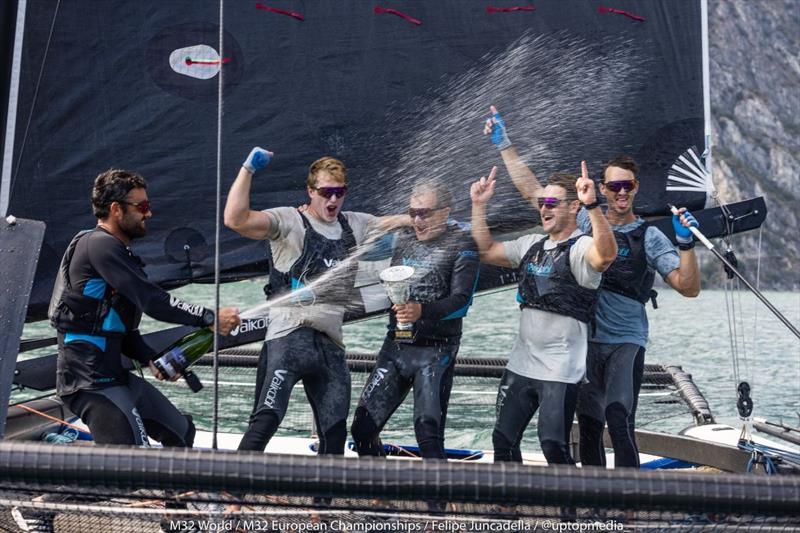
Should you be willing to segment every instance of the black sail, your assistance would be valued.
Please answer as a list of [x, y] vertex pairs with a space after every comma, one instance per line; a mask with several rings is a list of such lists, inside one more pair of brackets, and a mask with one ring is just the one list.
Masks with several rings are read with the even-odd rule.
[[[3, 120], [3, 170], [0, 195], [5, 214], [46, 221], [47, 230], [28, 317], [42, 318], [60, 257], [75, 232], [94, 225], [88, 198], [93, 177], [110, 167], [135, 169], [148, 179], [154, 214], [147, 237], [134, 244], [153, 279], [169, 287], [212, 277], [217, 148], [218, 70], [223, 71], [222, 182], [226, 191], [251, 146], [260, 145], [276, 152], [273, 163], [253, 180], [252, 204], [259, 208], [304, 204], [307, 167], [316, 158], [333, 154], [349, 167], [351, 189], [344, 208], [389, 214], [407, 205], [407, 183], [416, 178], [435, 175], [449, 181], [457, 201], [456, 219], [468, 219], [468, 184], [502, 160], [481, 131], [491, 103], [501, 109], [516, 147], [540, 177], [559, 170], [577, 171], [584, 158], [597, 176], [604, 161], [620, 153], [632, 154], [641, 164], [640, 214], [666, 214], [667, 202], [701, 209], [707, 201], [703, 191], [666, 191], [668, 169], [689, 146], [704, 147], [701, 3], [694, 0], [626, 0], [623, 12], [607, 12], [586, 1], [540, 0], [533, 10], [499, 11], [483, 0], [393, 1], [390, 7], [421, 23], [374, 9], [377, 4], [357, 0], [277, 1], [275, 7], [301, 15], [303, 19], [257, 7], [255, 2], [226, 3], [224, 15], [224, 48], [220, 55], [218, 3], [193, 1], [58, 3], [47, 0], [8, 1], [0, 11], [2, 70]], [[264, 274], [266, 245], [222, 230], [221, 264], [227, 278]], [[536, 224], [536, 216], [502, 172], [490, 219], [495, 228], [517, 230]]]

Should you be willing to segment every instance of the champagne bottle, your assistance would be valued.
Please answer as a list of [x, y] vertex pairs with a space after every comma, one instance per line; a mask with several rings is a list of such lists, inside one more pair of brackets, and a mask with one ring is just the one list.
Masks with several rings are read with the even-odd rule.
[[184, 375], [193, 391], [197, 392], [202, 386], [194, 375], [186, 370], [210, 349], [213, 343], [214, 335], [212, 331], [206, 328], [202, 328], [186, 335], [172, 344], [159, 354], [154, 361], [156, 368], [168, 379], [172, 379], [177, 375]]

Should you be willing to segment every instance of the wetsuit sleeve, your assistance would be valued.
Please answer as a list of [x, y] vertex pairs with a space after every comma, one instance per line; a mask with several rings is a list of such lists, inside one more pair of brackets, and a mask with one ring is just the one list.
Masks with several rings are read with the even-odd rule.
[[421, 318], [425, 319], [442, 320], [454, 315], [452, 318], [464, 316], [472, 300], [473, 294], [477, 286], [479, 271], [479, 256], [477, 248], [473, 241], [470, 245], [459, 251], [453, 265], [450, 287], [450, 294], [445, 298], [429, 303], [422, 303]]
[[92, 266], [104, 280], [143, 312], [155, 319], [165, 322], [196, 326], [208, 326], [214, 322], [214, 313], [199, 305], [194, 305], [181, 301], [147, 279], [146, 275], [141, 267], [122, 244], [112, 237], [115, 242], [93, 240], [89, 242], [88, 251], [89, 259]]
[[156, 351], [150, 345], [145, 342], [138, 329], [130, 331], [126, 334], [122, 341], [122, 353], [126, 356], [137, 361], [145, 366], [155, 357]]

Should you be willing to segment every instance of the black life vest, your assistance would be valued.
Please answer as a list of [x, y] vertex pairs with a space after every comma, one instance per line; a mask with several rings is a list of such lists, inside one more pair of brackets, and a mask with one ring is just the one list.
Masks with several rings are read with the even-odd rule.
[[[80, 231], [69, 244], [60, 264], [52, 294], [48, 314], [51, 326], [62, 333], [75, 333], [111, 337], [123, 337], [126, 332], [136, 328], [141, 318], [141, 313], [126, 299], [107, 284], [102, 297], [96, 298], [85, 295], [73, 287], [69, 272], [75, 251], [79, 241], [98, 229]], [[123, 324], [125, 331], [111, 331], [104, 329], [104, 324], [112, 309], [116, 312]]]
[[[268, 299], [272, 300], [287, 294], [291, 294], [291, 298], [287, 300], [286, 305], [299, 305], [303, 306], [322, 303], [334, 303], [344, 305], [351, 299], [358, 264], [354, 260], [350, 266], [345, 264], [349, 254], [356, 246], [355, 238], [346, 217], [340, 213], [337, 218], [343, 230], [339, 240], [328, 239], [315, 230], [305, 215], [300, 213], [305, 232], [302, 253], [286, 273], [277, 270], [270, 260], [269, 282], [264, 289]], [[329, 281], [320, 283], [318, 287], [310, 288], [307, 286], [333, 269], [342, 265], [346, 266]]]
[[580, 286], [572, 273], [570, 265], [570, 248], [583, 235], [559, 243], [553, 249], [545, 250], [544, 245], [549, 236], [533, 244], [521, 261], [519, 273], [519, 288], [518, 299], [521, 308], [533, 308], [571, 317], [588, 324], [593, 322], [597, 291]]
[[[416, 269], [409, 288], [409, 300], [424, 304], [434, 302], [450, 296], [455, 263], [461, 253], [470, 253], [467, 248], [474, 249], [470, 245], [472, 236], [453, 226], [448, 226], [445, 232], [439, 237], [426, 241], [419, 241], [416, 237], [413, 229], [406, 228], [399, 231], [391, 264], [410, 266]], [[466, 306], [438, 320], [420, 318], [414, 325], [414, 344], [424, 345], [435, 344], [455, 344], [459, 342], [462, 332], [462, 321], [471, 303], [471, 299]], [[396, 323], [396, 314], [390, 313], [388, 335], [390, 339], [394, 338]], [[473, 290], [477, 280], [471, 280]]]
[[613, 231], [618, 249], [617, 257], [608, 269], [604, 272], [600, 288], [619, 294], [638, 301], [643, 304], [652, 299], [654, 309], [657, 305], [656, 300], [657, 293], [652, 289], [655, 276], [654, 271], [648, 266], [645, 248], [645, 235], [648, 225], [644, 223], [631, 231], [627, 232]]

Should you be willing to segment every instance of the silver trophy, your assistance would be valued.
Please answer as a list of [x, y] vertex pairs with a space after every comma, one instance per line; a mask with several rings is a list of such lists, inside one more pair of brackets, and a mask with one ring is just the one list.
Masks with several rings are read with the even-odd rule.
[[[407, 266], [394, 266], [382, 270], [379, 275], [388, 297], [393, 304], [400, 305], [407, 303], [410, 295], [410, 279], [414, 274], [414, 268]], [[413, 340], [413, 323], [403, 323], [398, 321], [395, 330], [395, 340]]]

